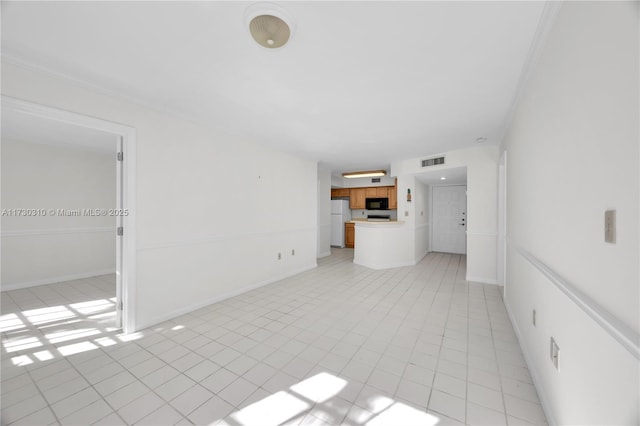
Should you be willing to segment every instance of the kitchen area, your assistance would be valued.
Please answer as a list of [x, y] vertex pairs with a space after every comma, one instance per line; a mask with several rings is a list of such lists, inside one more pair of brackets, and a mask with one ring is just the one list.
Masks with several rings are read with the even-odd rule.
[[353, 249], [353, 263], [373, 269], [386, 269], [414, 265], [425, 256], [428, 250], [429, 238], [430, 196], [429, 185], [414, 176], [398, 175], [393, 177], [386, 175], [385, 171], [380, 171], [380, 179], [374, 178], [347, 179], [345, 174], [332, 176], [330, 189], [331, 200], [327, 200], [327, 243], [334, 250], [342, 248]]
[[342, 248], [356, 248], [355, 227], [357, 223], [397, 223], [397, 187], [393, 186], [358, 187], [350, 188], [331, 188], [331, 246]]
[[331, 246], [337, 248], [354, 248], [354, 263], [374, 269], [382, 269], [410, 264], [407, 259], [413, 258], [410, 241], [413, 235], [413, 229], [406, 226], [405, 221], [398, 221], [397, 181], [393, 180], [394, 185], [342, 188], [331, 188]]

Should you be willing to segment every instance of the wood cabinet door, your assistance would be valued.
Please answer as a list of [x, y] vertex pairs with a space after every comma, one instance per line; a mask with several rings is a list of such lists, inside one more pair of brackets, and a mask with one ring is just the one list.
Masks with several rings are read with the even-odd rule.
[[389, 188], [389, 209], [397, 209], [397, 187], [394, 186]]
[[375, 187], [367, 187], [366, 190], [366, 198], [376, 198], [377, 196], [377, 188]]
[[352, 188], [350, 191], [350, 209], [365, 209], [366, 192], [366, 188]]
[[331, 197], [334, 198], [340, 198], [349, 197], [350, 191], [348, 188], [332, 188], [331, 191]]
[[355, 244], [355, 224], [351, 223], [345, 223], [345, 246], [348, 248], [354, 248]]
[[388, 198], [389, 194], [389, 188], [387, 187], [378, 187], [376, 193], [377, 191], [376, 196], [379, 198]]

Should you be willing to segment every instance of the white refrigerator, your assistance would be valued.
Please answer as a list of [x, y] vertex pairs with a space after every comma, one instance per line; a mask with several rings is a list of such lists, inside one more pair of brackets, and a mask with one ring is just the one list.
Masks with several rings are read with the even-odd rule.
[[345, 222], [351, 221], [351, 212], [348, 200], [331, 200], [331, 246], [345, 248]]

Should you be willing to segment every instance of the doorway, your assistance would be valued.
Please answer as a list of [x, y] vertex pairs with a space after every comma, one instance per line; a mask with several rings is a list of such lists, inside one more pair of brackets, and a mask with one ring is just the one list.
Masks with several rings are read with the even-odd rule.
[[[36, 204], [21, 206], [19, 197], [14, 198], [11, 207], [3, 202], [3, 216], [5, 208], [28, 209], [30, 214], [38, 215], [38, 221], [22, 221], [22, 230], [6, 230], [3, 222], [2, 239], [23, 237], [27, 239], [43, 234], [55, 238], [68, 240], [104, 251], [105, 239], [110, 241], [110, 264], [103, 269], [93, 265], [83, 269], [74, 268], [91, 250], [64, 253], [64, 250], [49, 249], [50, 256], [41, 256], [42, 260], [51, 258], [46, 270], [36, 277], [3, 274], [2, 291], [24, 289], [25, 294], [30, 293], [29, 287], [60, 282], [70, 282], [72, 288], [74, 280], [91, 280], [95, 288], [104, 288], [110, 280], [115, 287], [113, 306], [115, 310], [113, 327], [127, 333], [135, 330], [133, 310], [134, 261], [135, 187], [135, 129], [118, 124], [9, 97], [2, 96], [3, 131], [6, 118], [24, 124], [22, 132], [35, 142], [46, 145], [41, 151], [55, 152], [55, 144], [66, 142], [64, 149], [70, 153], [85, 152], [78, 155], [78, 164], [106, 155], [103, 168], [110, 168], [111, 203], [91, 203], [96, 200], [88, 197], [86, 203], [77, 199], [70, 203], [68, 198], [52, 196], [47, 199], [45, 194]], [[67, 178], [69, 182], [98, 179], [81, 173], [75, 176], [71, 173]], [[7, 264], [19, 272], [23, 266], [17, 257]], [[94, 256], [95, 265], [106, 265], [95, 259], [101, 256]], [[101, 244], [95, 237], [99, 234], [103, 240]], [[52, 135], [57, 135], [61, 141], [55, 141]], [[4, 245], [3, 258], [8, 247]], [[24, 241], [25, 246], [34, 242]], [[39, 187], [36, 181], [31, 187]], [[19, 144], [15, 144], [20, 149], [24, 148]], [[100, 222], [99, 226], [90, 225]], [[57, 167], [53, 161], [51, 167]]]
[[467, 221], [466, 210], [467, 206], [466, 185], [454, 185], [452, 186], [434, 186], [432, 194], [433, 206], [433, 226], [432, 251], [449, 253], [466, 254], [466, 235]]

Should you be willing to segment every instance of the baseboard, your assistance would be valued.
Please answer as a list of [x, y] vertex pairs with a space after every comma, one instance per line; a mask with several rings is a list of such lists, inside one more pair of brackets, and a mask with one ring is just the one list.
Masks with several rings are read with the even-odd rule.
[[422, 254], [415, 258], [414, 265], [418, 264], [428, 253], [428, 250], [425, 250]]
[[497, 285], [498, 283], [496, 278], [476, 277], [470, 276], [466, 276], [466, 281], [480, 282], [481, 283], [488, 284]]
[[317, 258], [323, 258], [331, 255], [331, 252], [329, 251], [321, 253], [320, 252], [317, 256]]
[[1, 291], [8, 291], [56, 283], [62, 282], [93, 277], [101, 275], [112, 274], [116, 272], [115, 269], [106, 269], [102, 270], [62, 276], [48, 278], [18, 283], [2, 284]]
[[224, 293], [197, 303], [192, 304], [186, 307], [175, 310], [155, 318], [146, 322], [137, 322], [136, 329], [131, 332], [140, 331], [163, 322], [194, 311], [204, 307], [236, 296], [247, 292], [273, 283], [293, 276], [315, 268], [317, 267], [317, 262], [313, 264], [270, 279], [246, 286], [240, 288], [229, 292]]
[[542, 382], [533, 362], [532, 361], [529, 355], [529, 350], [526, 346], [525, 341], [519, 329], [518, 325], [506, 300], [502, 299], [504, 304], [509, 318], [517, 338], [530, 374], [534, 383], [535, 387], [548, 423], [551, 426], [559, 425], [558, 424], [551, 410], [548, 397], [543, 387], [541, 386]]

